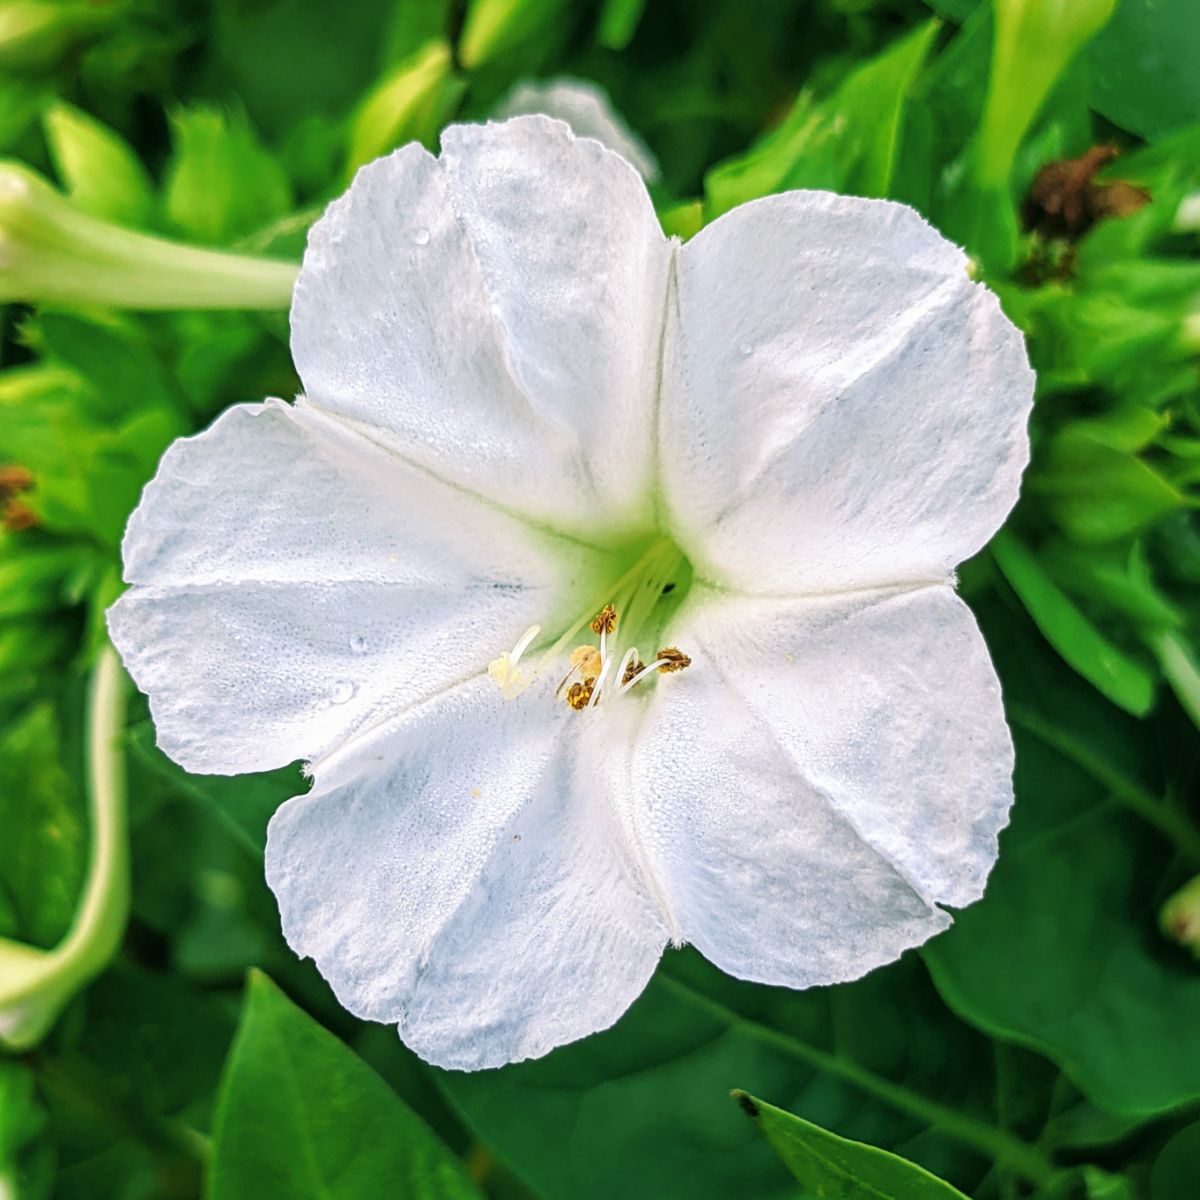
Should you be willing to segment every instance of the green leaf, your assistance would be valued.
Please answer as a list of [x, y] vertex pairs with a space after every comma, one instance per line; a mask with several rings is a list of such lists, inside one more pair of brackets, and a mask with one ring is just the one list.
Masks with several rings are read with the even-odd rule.
[[1109, 542], [1138, 531], [1188, 504], [1186, 497], [1141, 458], [1098, 441], [1085, 432], [1070, 426], [1049, 440], [1038, 455], [1027, 486], [1040, 497], [1053, 518], [1070, 537], [1085, 544]]
[[173, 394], [170, 379], [163, 365], [140, 335], [112, 314], [90, 315], [42, 310], [31, 330], [30, 337], [46, 358], [70, 368], [85, 380], [89, 387], [81, 396], [80, 413], [108, 422], [145, 408], [172, 408]]
[[794, 188], [825, 188], [869, 196], [887, 196], [896, 167], [908, 94], [929, 52], [939, 24], [929, 20], [854, 70], [828, 100], [819, 103], [802, 93], [779, 127], [744, 154], [711, 169], [704, 180], [709, 220], [750, 199]]
[[[1113, 13], [1087, 49], [1094, 108], [1114, 123], [1145, 138], [1153, 140], [1194, 121], [1200, 109], [1200, 80], [1194, 66], [1200, 55], [1200, 16], [1191, 0], [1120, 0]], [[957, 20], [988, 8], [991, 0], [927, 0], [932, 10]]]
[[1196, 725], [1200, 729], [1200, 662], [1194, 650], [1180, 633], [1164, 630], [1151, 637], [1150, 643], [1157, 656], [1164, 675], [1182, 706]]
[[299, 1197], [345, 1200], [373, 1200], [377, 1197], [400, 1196], [414, 1200], [479, 1200], [480, 1194], [455, 1158], [367, 1065], [293, 1003], [263, 974], [251, 971], [241, 1023], [225, 1069], [216, 1121], [208, 1193], [209, 1200], [294, 1200]]
[[842, 1138], [812, 1123], [738, 1090], [733, 1093], [743, 1111], [752, 1119], [790, 1171], [809, 1193], [831, 1200], [967, 1200], [960, 1191], [919, 1166], [903, 1158], [864, 1143]]
[[953, 1113], [990, 1122], [991, 1082], [977, 1069], [988, 1048], [959, 1023], [949, 1019], [913, 956], [849, 985], [798, 992], [739, 983], [726, 977], [694, 953], [670, 951], [645, 993], [612, 1029], [555, 1051], [543, 1059], [476, 1073], [438, 1072], [438, 1081], [478, 1138], [544, 1200], [605, 1200], [616, 1195], [664, 1197], [686, 1194], [690, 1200], [724, 1200], [740, 1194], [760, 1200], [794, 1200], [795, 1186], [776, 1156], [728, 1103], [729, 1086], [736, 1083], [766, 1095], [840, 1134], [903, 1154], [972, 1193], [979, 1183], [985, 1160], [980, 1146], [954, 1138], [923, 1106], [934, 1097], [939, 1119]]
[[222, 823], [259, 860], [265, 850], [267, 822], [281, 803], [303, 792], [305, 785], [297, 768], [293, 766], [266, 773], [230, 777], [190, 775], [156, 748], [153, 724], [145, 721], [129, 732], [129, 749], [158, 776], [177, 791], [215, 814]]
[[1156, 929], [1166, 849], [1173, 842], [1190, 857], [1200, 857], [1200, 835], [1160, 798], [1140, 727], [1103, 702], [1038, 649], [1025, 623], [993, 606], [979, 614], [988, 643], [1004, 651], [996, 657], [1016, 744], [1015, 808], [984, 898], [956, 916], [955, 925], [921, 951], [941, 994], [954, 1010], [990, 1035], [1023, 1044], [1051, 1056], [1094, 1104], [1115, 1114], [1146, 1118], [1200, 1097], [1200, 1041], [1184, 1035], [1200, 1006], [1200, 977], [1186, 952], [1169, 944]]
[[70, 925], [81, 886], [86, 859], [86, 838], [82, 802], [76, 783], [63, 766], [63, 749], [54, 710], [47, 702], [37, 706], [0, 735], [0, 828], [5, 832], [0, 841], [0, 935], [45, 948], [55, 947]]
[[991, 551], [1006, 578], [1045, 637], [1068, 663], [1114, 703], [1135, 715], [1145, 715], [1154, 703], [1155, 680], [1151, 671], [1118, 647], [1096, 628], [1045, 571], [1029, 548], [1009, 530], [996, 535], [991, 544]]
[[1050, 91], [1080, 49], [1103, 28], [1112, 13], [1116, 0], [994, 0], [995, 30], [989, 90], [977, 146], [976, 177], [982, 188], [1002, 186], [1009, 178], [1019, 145]]
[[49, 1195], [50, 1174], [52, 1170], [49, 1145], [37, 1146], [45, 1124], [45, 1115], [37, 1096], [32, 1072], [22, 1063], [0, 1059], [0, 1196], [11, 1197], [15, 1200], [38, 1200]]
[[73, 551], [55, 546], [23, 548], [8, 553], [0, 534], [0, 566], [0, 620], [51, 611], [65, 604], [66, 581], [78, 563], [77, 556]]
[[233, 1037], [235, 1015], [223, 996], [200, 988], [175, 973], [156, 972], [118, 962], [96, 981], [86, 993], [78, 1036], [93, 1067], [103, 1074], [107, 1093], [132, 1109], [158, 1117], [175, 1116], [187, 1110], [190, 1119], [208, 1126], [221, 1063]]
[[1109, 1172], [1089, 1164], [1083, 1167], [1082, 1174], [1087, 1200], [1138, 1200], [1133, 1183], [1128, 1177]]
[[398, 4], [393, 0], [342, 0], [334, 7], [305, 0], [214, 0], [210, 5], [212, 30], [200, 87], [202, 95], [237, 95], [256, 128], [278, 145], [301, 120], [316, 115], [325, 120], [343, 120], [361, 94], [365, 82], [374, 79], [385, 63], [381, 51], [390, 50], [393, 39], [389, 23], [401, 23], [400, 9], [439, 16], [443, 0]]
[[29, 703], [55, 676], [56, 667], [78, 648], [73, 629], [61, 622], [46, 620], [44, 614], [32, 614], [22, 618], [0, 620], [0, 712], [7, 706], [19, 707]]
[[1166, 132], [1194, 122], [1200, 110], [1200, 74], [1195, 67], [1200, 58], [1200, 11], [1192, 0], [1121, 0], [1113, 17], [1090, 51], [1096, 108], [1115, 123], [1147, 138], [1158, 138]]
[[143, 165], [127, 142], [114, 131], [80, 109], [59, 100], [42, 114], [47, 141], [56, 172], [77, 208], [102, 218], [137, 228], [152, 223], [155, 206], [153, 185]]
[[1167, 416], [1143, 405], [1124, 403], [1098, 416], [1079, 418], [1071, 422], [1070, 429], [1074, 436], [1085, 436], [1093, 441], [1115, 450], [1133, 453], [1144, 450], [1169, 423]]
[[1062, 539], [1044, 542], [1039, 548], [1038, 561], [1064, 591], [1071, 593], [1087, 609], [1114, 614], [1149, 632], [1173, 629], [1184, 623], [1181, 612], [1166, 599], [1153, 580], [1139, 543], [1127, 551], [1120, 547], [1081, 547]]
[[1161, 1150], [1152, 1170], [1150, 1181], [1150, 1200], [1195, 1200], [1197, 1173], [1200, 1162], [1200, 1119], [1187, 1125], [1173, 1136]]
[[291, 207], [290, 185], [282, 165], [261, 144], [240, 109], [229, 113], [213, 108], [200, 107], [175, 111], [171, 120], [173, 148], [165, 170], [164, 195], [167, 217], [174, 229], [193, 240], [209, 244], [228, 244], [284, 215]]

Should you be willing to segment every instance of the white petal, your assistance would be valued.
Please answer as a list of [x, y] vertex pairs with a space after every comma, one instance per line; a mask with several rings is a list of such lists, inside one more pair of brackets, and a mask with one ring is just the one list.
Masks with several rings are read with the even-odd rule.
[[740, 206], [699, 233], [679, 251], [677, 311], [660, 417], [664, 488], [680, 542], [704, 575], [747, 591], [805, 593], [942, 579], [997, 529], [1015, 501], [1028, 454], [1027, 421], [1034, 386], [1021, 335], [1002, 313], [994, 295], [968, 279], [965, 256], [904, 205], [815, 192], [791, 192]]
[[640, 826], [667, 910], [684, 937], [729, 973], [766, 983], [802, 987], [856, 978], [949, 924], [936, 902], [963, 905], [980, 896], [1011, 802], [1012, 750], [993, 669], [971, 614], [948, 587], [934, 587], [800, 601], [702, 594], [671, 637], [693, 657], [691, 669], [660, 681], [634, 763], [645, 790]]
[[274, 403], [230, 409], [206, 432], [170, 448], [130, 522], [123, 547], [127, 581], [134, 585], [109, 613], [110, 632], [135, 681], [149, 694], [160, 746], [192, 772], [241, 773], [319, 756], [359, 731], [461, 678], [481, 672], [531, 624], [581, 607], [596, 554], [529, 528], [402, 464], [375, 444], [308, 408]]
[[292, 306], [292, 350], [310, 401], [361, 422], [400, 454], [446, 480], [560, 528], [612, 537], [647, 518], [652, 477], [652, 424], [670, 252], [641, 179], [622, 158], [546, 117], [520, 117], [501, 125], [453, 126], [444, 131], [439, 160], [413, 144], [360, 170], [347, 194], [332, 204], [312, 230]]
[[515, 86], [496, 111], [496, 117], [509, 117], [526, 114], [540, 114], [563, 120], [577, 136], [593, 138], [625, 159], [649, 182], [654, 182], [659, 176], [658, 163], [644, 143], [629, 127], [613, 108], [605, 91], [591, 81], [565, 77], [542, 82], [522, 82]]
[[646, 985], [667, 938], [662, 921], [631, 855], [621, 813], [628, 808], [628, 733], [602, 717], [596, 721], [554, 704], [546, 688], [507, 703], [484, 681], [453, 688], [370, 738], [365, 746], [317, 767], [315, 790], [282, 806], [270, 824], [266, 863], [268, 880], [279, 902], [287, 941], [299, 954], [312, 957], [344, 1006], [363, 1018], [397, 1023], [404, 1041], [429, 1061], [449, 1068], [474, 1069], [537, 1056], [613, 1023]]

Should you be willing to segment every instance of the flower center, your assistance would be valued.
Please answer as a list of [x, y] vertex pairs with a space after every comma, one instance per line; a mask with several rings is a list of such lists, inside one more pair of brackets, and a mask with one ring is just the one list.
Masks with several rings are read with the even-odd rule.
[[[691, 583], [692, 569], [683, 554], [671, 540], [662, 538], [633, 547], [628, 557], [633, 564], [613, 582], [606, 584], [580, 616], [559, 633], [543, 640], [541, 624], [529, 627], [510, 651], [491, 661], [487, 671], [506, 699], [516, 699], [548, 670], [565, 671], [553, 695], [576, 711], [592, 709], [647, 683], [652, 675], [675, 673], [690, 665], [688, 654], [670, 645], [647, 654], [648, 666], [637, 645], [659, 646], [668, 618], [679, 607]], [[586, 637], [585, 629], [595, 640], [576, 641]]]

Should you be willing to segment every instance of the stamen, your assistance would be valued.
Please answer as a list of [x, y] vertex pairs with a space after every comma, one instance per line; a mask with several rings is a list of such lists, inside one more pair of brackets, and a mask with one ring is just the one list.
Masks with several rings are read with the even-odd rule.
[[[601, 693], [610, 671], [612, 664], [611, 658], [605, 658], [599, 675], [594, 682], [594, 686], [587, 703], [589, 709], [595, 707], [599, 701]], [[601, 641], [605, 640], [602, 634]]]
[[588, 645], [581, 645], [572, 651], [569, 659], [571, 667], [579, 670], [583, 677], [596, 676], [600, 671], [602, 664], [602, 656], [596, 648]]
[[645, 665], [639, 656], [636, 648], [631, 648], [622, 661], [622, 667], [620, 673], [621, 685], [629, 683], [634, 677], [645, 670]]
[[643, 667], [624, 682], [617, 695], [623, 695], [656, 670], [662, 673], [671, 673], [683, 670], [691, 664], [691, 658], [674, 647], [667, 647], [660, 650], [655, 660], [648, 666]]
[[[542, 632], [536, 624], [524, 633], [512, 650], [489, 663], [488, 672], [506, 698], [514, 698], [529, 688], [548, 668], [552, 672], [566, 654], [570, 665], [554, 692], [554, 700], [562, 699], [575, 711], [590, 709], [608, 701], [610, 690], [621, 696], [652, 672], [671, 673], [687, 668], [692, 659], [675, 646], [663, 647], [648, 667], [628, 641], [640, 633], [654, 637], [650, 630], [662, 628], [675, 603], [672, 599], [666, 612], [655, 611], [661, 599], [676, 590], [677, 571], [686, 564], [677, 548], [664, 538], [649, 546], [629, 569], [582, 610], [596, 614], [590, 619], [584, 615], [540, 647], [536, 662], [521, 670], [521, 659]], [[583, 629], [590, 627], [599, 645], [577, 645], [568, 651]], [[606, 591], [608, 596], [599, 611], [591, 607], [603, 598]]]
[[692, 658], [675, 647], [666, 647], [659, 650], [657, 655], [658, 663], [658, 670], [662, 673], [671, 673], [683, 670], [691, 665]]
[[593, 646], [584, 644], [573, 649], [569, 657], [570, 668], [555, 690], [555, 699], [559, 698], [566, 686], [577, 673], [583, 678], [594, 678], [600, 673], [603, 663], [601, 653]]
[[505, 699], [514, 699], [523, 693], [533, 681], [533, 677], [518, 669], [518, 662], [528, 648], [541, 632], [541, 625], [535, 624], [526, 630], [510, 652], [505, 653], [490, 662], [488, 666], [488, 674], [496, 684]]

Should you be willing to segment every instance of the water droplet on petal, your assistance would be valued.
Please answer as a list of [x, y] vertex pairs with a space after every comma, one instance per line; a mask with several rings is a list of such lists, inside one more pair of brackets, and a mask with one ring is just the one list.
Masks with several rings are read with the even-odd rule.
[[739, 350], [743, 357], [747, 357], [751, 355], [754, 348], [750, 343], [743, 343], [739, 346]]
[[419, 246], [426, 246], [430, 241], [431, 235], [429, 229], [421, 227], [415, 230], [413, 234], [413, 241]]
[[353, 653], [357, 654], [361, 654], [365, 652], [368, 646], [367, 639], [361, 635], [353, 635], [350, 640], [350, 648]]
[[347, 680], [339, 680], [334, 684], [330, 694], [331, 704], [338, 705], [346, 703], [354, 696], [356, 689], [355, 684]]

